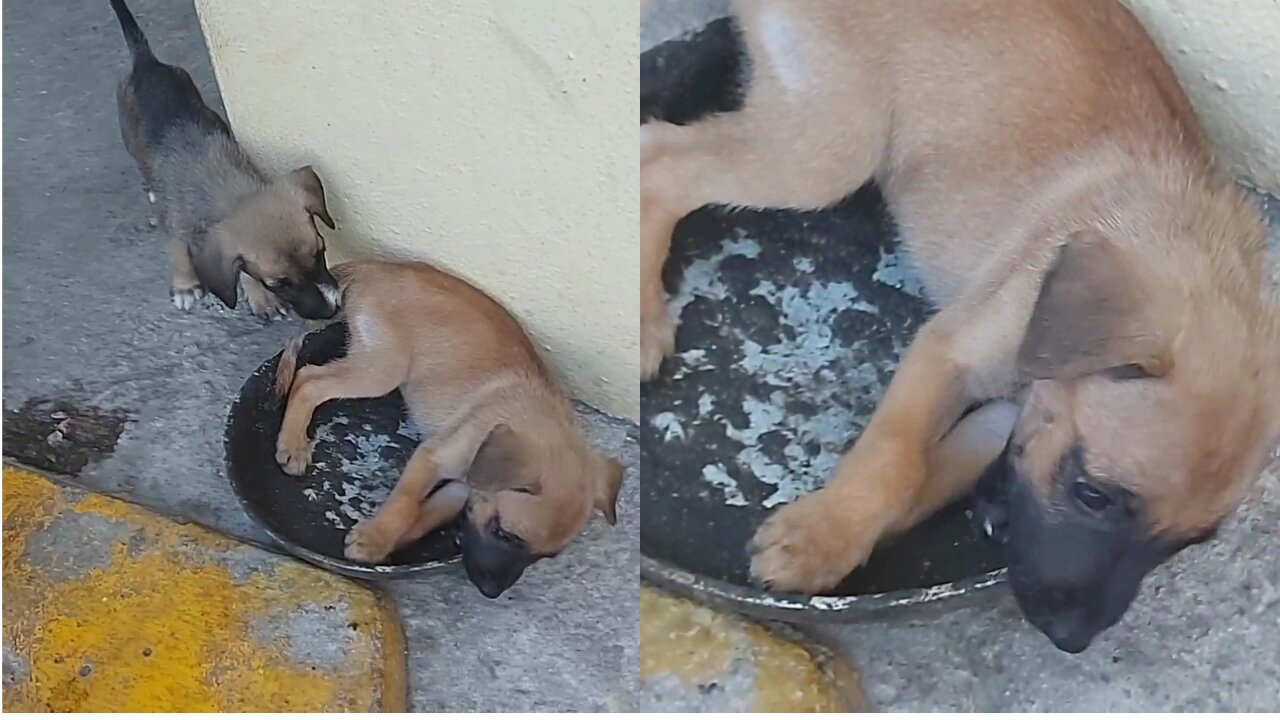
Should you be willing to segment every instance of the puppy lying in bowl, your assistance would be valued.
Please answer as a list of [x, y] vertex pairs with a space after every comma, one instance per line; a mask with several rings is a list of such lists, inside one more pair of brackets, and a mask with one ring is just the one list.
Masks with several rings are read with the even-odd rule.
[[411, 457], [390, 496], [373, 517], [360, 522], [347, 534], [345, 554], [348, 559], [373, 563], [461, 514], [462, 562], [472, 583], [490, 599], [507, 590], [534, 561], [555, 556], [571, 542], [596, 509], [613, 525], [623, 468], [617, 461], [594, 452], [585, 443], [572, 406], [519, 324], [501, 305], [467, 282], [426, 264], [362, 260], [341, 264], [332, 270], [340, 286], [340, 318], [348, 324], [348, 354], [327, 364], [296, 367], [303, 334], [287, 345], [277, 368], [276, 389], [288, 401], [277, 443], [277, 461], [287, 474], [302, 475], [309, 464], [312, 448], [306, 432], [316, 407], [332, 399], [379, 397], [399, 388], [412, 417], [428, 438]]
[[743, 106], [683, 126], [652, 122], [641, 128], [641, 357], [644, 377], [655, 375], [676, 341], [661, 276], [675, 224], [703, 204], [816, 210], [833, 204], [872, 179], [879, 185], [938, 313], [920, 330], [868, 425], [822, 489], [779, 510], [758, 529], [750, 550], [752, 575], [772, 589], [814, 594], [832, 587], [867, 559], [874, 547], [972, 489], [981, 471], [1007, 448], [1012, 485], [985, 506], [984, 532], [1007, 539], [1010, 584], [1026, 617], [1064, 651], [1079, 652], [1124, 614], [1146, 573], [1186, 546], [1205, 540], [1245, 497], [1280, 435], [1280, 315], [1269, 292], [1262, 215], [1218, 167], [1186, 95], [1137, 20], [1116, 0], [740, 0], [733, 5], [749, 61]]

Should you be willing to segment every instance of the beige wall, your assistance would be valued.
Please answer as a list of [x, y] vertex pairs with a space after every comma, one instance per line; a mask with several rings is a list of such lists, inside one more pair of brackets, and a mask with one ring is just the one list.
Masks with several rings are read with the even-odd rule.
[[1280, 3], [1275, 0], [1125, 0], [1126, 4], [1141, 19], [1180, 78], [1209, 134], [1214, 138], [1223, 159], [1241, 179], [1271, 193], [1280, 194]]
[[[1280, 0], [1124, 0], [1148, 29], [1179, 76], [1222, 157], [1236, 176], [1260, 189], [1280, 195]], [[728, 0], [647, 0], [643, 19], [642, 45], [643, 49], [702, 25], [728, 11]]]
[[371, 253], [428, 259], [463, 276], [504, 302], [525, 324], [574, 395], [613, 414], [638, 419], [638, 158], [636, 127], [639, 10], [635, 1], [593, 0], [270, 0], [196, 0], [231, 125], [242, 143], [274, 171], [313, 162], [323, 177], [339, 232], [332, 243], [339, 258]]

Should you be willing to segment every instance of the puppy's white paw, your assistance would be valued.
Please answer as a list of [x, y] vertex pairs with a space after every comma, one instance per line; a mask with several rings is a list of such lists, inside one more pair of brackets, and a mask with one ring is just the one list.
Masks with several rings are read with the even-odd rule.
[[344, 556], [348, 559], [360, 562], [377, 563], [385, 559], [394, 549], [395, 538], [387, 536], [377, 522], [371, 519], [366, 519], [357, 523], [355, 527], [347, 534], [345, 541]]
[[205, 294], [203, 288], [199, 286], [188, 288], [173, 288], [171, 291], [171, 298], [173, 303], [176, 308], [185, 312], [191, 311]]
[[156, 196], [155, 196], [154, 192], [148, 191], [147, 193], [149, 204], [155, 204], [156, 200]]

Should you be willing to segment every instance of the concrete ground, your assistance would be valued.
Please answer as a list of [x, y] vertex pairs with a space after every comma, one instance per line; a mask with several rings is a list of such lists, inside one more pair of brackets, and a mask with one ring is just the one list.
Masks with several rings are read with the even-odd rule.
[[[176, 311], [168, 301], [168, 263], [164, 240], [147, 224], [148, 208], [135, 167], [122, 146], [115, 115], [114, 87], [126, 70], [127, 54], [109, 5], [75, 0], [12, 0], [4, 10], [4, 197], [3, 292], [5, 451], [74, 476], [80, 484], [252, 541], [270, 543], [237, 504], [225, 477], [222, 438], [225, 415], [244, 378], [281, 347], [297, 321], [267, 323], [208, 305], [189, 315]], [[638, 474], [634, 427], [587, 410], [582, 413], [590, 441], [629, 466], [615, 529], [595, 519], [576, 543], [557, 560], [538, 563], [501, 600], [487, 601], [458, 572], [387, 584], [402, 613], [408, 648], [411, 709], [417, 711], [616, 710], [634, 706], [637, 668]], [[133, 0], [131, 4], [159, 57], [188, 68], [212, 105], [221, 106], [197, 20], [189, 1]]]
[[[1023, 620], [1007, 589], [1001, 586], [954, 604], [940, 604], [908, 614], [899, 613], [859, 624], [807, 627], [806, 631], [842, 653], [859, 671], [870, 706], [882, 711], [1275, 711], [1280, 693], [1280, 479], [1280, 463], [1273, 463], [1242, 509], [1225, 524], [1215, 542], [1189, 550], [1153, 573], [1121, 624], [1103, 633], [1087, 652], [1074, 656], [1060, 652]], [[688, 5], [656, 0], [642, 36], [644, 49], [715, 17], [724, 5], [713, 1]], [[1258, 195], [1270, 220], [1272, 244], [1280, 261], [1280, 200]], [[1275, 276], [1280, 288], [1280, 265]]]

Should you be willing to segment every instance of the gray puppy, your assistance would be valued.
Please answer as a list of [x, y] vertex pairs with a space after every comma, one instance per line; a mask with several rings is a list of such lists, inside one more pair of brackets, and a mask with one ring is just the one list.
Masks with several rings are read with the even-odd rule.
[[194, 307], [206, 288], [231, 309], [237, 306], [237, 280], [241, 281], [253, 314], [264, 317], [285, 313], [288, 306], [307, 319], [327, 319], [337, 311], [337, 283], [327, 270], [324, 243], [313, 218], [333, 229], [335, 225], [326, 208], [323, 185], [310, 165], [273, 180], [261, 171], [236, 142], [226, 122], [206, 104], [187, 71], [158, 61], [124, 0], [111, 0], [132, 56], [132, 70], [117, 91], [120, 125], [125, 146], [137, 163], [151, 201], [156, 204], [159, 223], [169, 238], [173, 270], [171, 295], [175, 306], [186, 311]]

